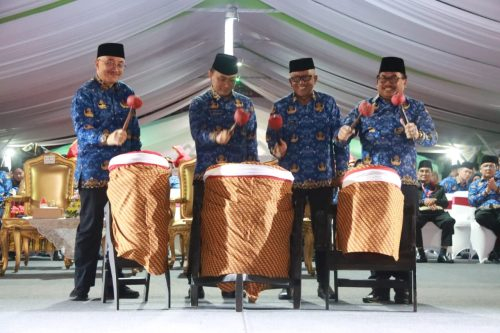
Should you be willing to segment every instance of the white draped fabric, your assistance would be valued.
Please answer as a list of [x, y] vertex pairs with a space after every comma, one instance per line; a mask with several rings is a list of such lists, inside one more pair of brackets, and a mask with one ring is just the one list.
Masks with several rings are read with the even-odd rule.
[[[138, 112], [142, 126], [169, 115], [189, 104], [190, 100], [208, 87], [207, 72], [215, 54], [223, 51], [225, 9], [232, 3], [238, 7], [239, 21], [235, 23], [235, 54], [245, 62], [241, 72], [242, 82], [263, 97], [257, 101], [261, 145], [265, 147], [264, 131], [272, 102], [290, 92], [288, 81], [288, 63], [292, 58], [314, 56], [319, 77], [318, 90], [333, 94], [344, 115], [362, 98], [376, 95], [375, 80], [381, 56], [393, 55], [403, 57], [407, 65], [408, 83], [407, 94], [424, 102], [435, 121], [440, 136], [438, 148], [466, 145], [474, 151], [500, 150], [500, 7], [496, 0], [443, 0], [309, 0], [217, 1], [169, 0], [127, 1], [109, 0], [63, 1], [19, 0], [0, 2], [0, 149], [7, 144], [22, 144], [37, 142], [47, 145], [71, 142], [74, 138], [70, 117], [71, 98], [77, 88], [94, 74], [94, 63], [97, 45], [104, 42], [121, 42], [125, 44], [127, 68], [123, 78], [143, 99], [144, 105]], [[162, 136], [163, 143], [166, 147], [191, 141], [187, 119], [183, 116], [184, 122], [171, 130], [167, 121]]]

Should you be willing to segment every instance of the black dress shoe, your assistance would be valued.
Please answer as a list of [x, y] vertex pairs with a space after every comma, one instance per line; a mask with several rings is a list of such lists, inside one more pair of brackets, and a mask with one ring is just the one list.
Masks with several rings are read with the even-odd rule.
[[[203, 299], [205, 298], [205, 294], [204, 290], [202, 286], [198, 286], [198, 299]], [[188, 296], [186, 296], [187, 299], [191, 298], [191, 288], [189, 288], [188, 291]]]
[[292, 293], [291, 289], [287, 288], [283, 288], [281, 292], [280, 292], [278, 297], [280, 301], [281, 300], [288, 300], [292, 299]]
[[69, 296], [74, 301], [87, 301], [88, 299], [88, 293], [75, 288], [75, 289], [72, 290]]
[[[318, 287], [317, 292], [318, 297], [319, 297], [324, 300], [328, 297], [329, 300], [330, 299], [335, 299], [335, 294], [331, 287], [326, 288]], [[327, 295], [328, 293], [328, 296]]]
[[387, 303], [391, 300], [389, 300], [389, 295], [383, 295], [385, 296], [375, 294], [373, 291], [372, 293], [371, 293], [362, 299], [364, 303], [380, 303], [382, 304]]
[[424, 257], [420, 256], [421, 257], [417, 258], [416, 262], [419, 263], [427, 263], [428, 261], [427, 257], [425, 255]]
[[402, 292], [400, 293], [396, 293], [394, 299], [395, 304], [410, 304], [409, 292]]
[[59, 250], [58, 250], [53, 253], [53, 255], [52, 260], [55, 261], [60, 261], [64, 260], [64, 257], [61, 251]]
[[440, 263], [454, 263], [454, 260], [449, 257], [448, 255], [444, 254], [445, 255], [441, 254], [440, 254], [437, 259], [437, 262]]
[[[119, 295], [120, 299], [135, 299], [139, 298], [140, 294], [140, 293], [136, 291], [131, 289], [127, 286], [123, 286], [119, 288]], [[107, 295], [106, 299], [114, 299], [114, 295], [113, 288], [108, 288], [106, 293]]]

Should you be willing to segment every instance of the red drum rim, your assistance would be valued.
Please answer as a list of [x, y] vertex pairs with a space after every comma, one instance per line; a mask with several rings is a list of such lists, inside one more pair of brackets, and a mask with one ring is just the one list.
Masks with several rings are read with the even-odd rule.
[[109, 163], [108, 170], [111, 171], [115, 169], [123, 166], [138, 165], [153, 165], [167, 169], [169, 169], [169, 164], [165, 157], [164, 157], [159, 153], [151, 151], [135, 151], [118, 155], [112, 158]]
[[401, 180], [397, 172], [393, 169], [385, 166], [374, 165], [372, 166], [365, 166], [361, 168], [356, 168], [349, 171], [345, 174], [342, 180], [342, 187], [346, 187], [352, 184], [361, 182], [374, 181], [381, 181], [390, 183], [400, 188], [401, 186]]
[[284, 169], [281, 170], [275, 167], [266, 165], [245, 164], [235, 163], [229, 163], [213, 167], [207, 170], [204, 175], [204, 180], [211, 177], [261, 177], [274, 178], [283, 180], [293, 182], [294, 178], [291, 172]]

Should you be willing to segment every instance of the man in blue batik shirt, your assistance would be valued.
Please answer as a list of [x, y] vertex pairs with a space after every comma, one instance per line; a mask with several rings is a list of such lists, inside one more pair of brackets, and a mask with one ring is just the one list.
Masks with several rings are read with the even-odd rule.
[[500, 178], [496, 176], [498, 167], [498, 157], [491, 155], [484, 155], [481, 161], [480, 170], [482, 178], [475, 181], [469, 186], [469, 203], [473, 206], [477, 208], [475, 212], [475, 218], [478, 224], [493, 231], [497, 238], [494, 249], [489, 258], [490, 260], [498, 262], [500, 257]]
[[448, 177], [442, 180], [440, 184], [445, 190], [446, 193], [453, 193], [457, 191], [468, 191], [471, 177], [472, 177], [474, 165], [470, 162], [463, 162], [460, 166], [457, 171], [457, 177]]
[[[188, 280], [191, 284], [191, 275], [198, 276], [200, 255], [200, 239], [201, 215], [204, 192], [203, 176], [207, 168], [218, 163], [231, 162], [238, 163], [248, 161], [258, 161], [256, 132], [257, 126], [253, 103], [248, 97], [233, 91], [238, 71], [236, 56], [218, 53], [208, 74], [211, 82], [211, 88], [206, 92], [192, 100], [189, 109], [189, 117], [191, 134], [195, 142], [196, 152], [196, 162], [193, 186], [194, 186], [193, 217], [189, 253]], [[242, 126], [232, 127], [235, 122], [234, 117], [237, 108], [242, 108], [249, 116], [248, 122]], [[226, 298], [234, 298], [234, 292], [222, 292], [222, 296]], [[204, 298], [204, 292], [200, 285], [197, 290], [199, 298]]]
[[[125, 67], [125, 58], [123, 45], [115, 43], [107, 43], [99, 45], [95, 62], [96, 74], [94, 78], [84, 83], [77, 91], [73, 98], [71, 113], [74, 128], [78, 142], [78, 155], [75, 178], [79, 191], [81, 203], [80, 222], [77, 232], [75, 247], [75, 285], [70, 297], [77, 301], [87, 301], [90, 287], [94, 286], [99, 252], [102, 236], [104, 209], [108, 200], [106, 192], [109, 179], [108, 164], [111, 158], [120, 154], [141, 149], [140, 132], [137, 118], [133, 116], [127, 130], [122, 129], [129, 111], [126, 101], [129, 96], [134, 94], [130, 87], [119, 80], [123, 74]], [[124, 286], [120, 288], [120, 298], [139, 298], [139, 293]], [[112, 291], [107, 295], [113, 295]]]
[[[338, 139], [344, 141], [350, 140], [354, 135], [359, 135], [362, 147], [362, 159], [364, 164], [381, 165], [395, 169], [402, 180], [402, 191], [404, 195], [404, 225], [415, 225], [418, 199], [416, 168], [416, 145], [433, 146], [437, 141], [437, 134], [431, 117], [422, 102], [406, 96], [406, 101], [400, 106], [396, 106], [391, 103], [391, 98], [398, 93], [403, 94], [407, 84], [407, 78], [403, 59], [395, 57], [386, 57], [382, 59], [377, 80], [377, 96], [365, 100], [374, 106], [375, 110], [371, 117], [361, 117], [359, 122], [353, 129], [351, 126], [360, 113], [357, 107], [352, 110], [344, 121], [344, 125], [339, 132]], [[362, 300], [367, 303], [389, 301], [389, 288], [378, 288]], [[404, 281], [408, 279], [408, 272], [373, 271], [371, 278], [380, 280], [388, 279], [392, 276]], [[397, 289], [394, 302], [404, 304], [409, 303], [409, 291], [405, 289]], [[410, 235], [402, 233], [401, 247], [406, 249], [411, 241]], [[413, 247], [411, 255], [415, 256]]]
[[[278, 160], [279, 165], [292, 172], [294, 177], [293, 190], [294, 219], [302, 225], [306, 202], [310, 205], [315, 247], [315, 258], [318, 286], [317, 295], [322, 298], [334, 298], [334, 294], [329, 285], [329, 270], [327, 258], [331, 235], [328, 220], [328, 214], [333, 198], [334, 188], [337, 183], [336, 179], [346, 170], [349, 158], [348, 146], [334, 142], [337, 132], [341, 125], [340, 112], [333, 97], [313, 90], [318, 78], [312, 58], [303, 58], [290, 61], [289, 66], [290, 76], [289, 81], [293, 92], [276, 102], [273, 107], [272, 114], [281, 116], [283, 120], [283, 127], [278, 131], [269, 127], [267, 129], [266, 138], [270, 151]], [[284, 289], [280, 295], [280, 299], [291, 299], [291, 291]]]
[[10, 195], [9, 191], [10, 193], [12, 186], [12, 181], [8, 173], [8, 169], [4, 170], [0, 169], [0, 228], [2, 224], [3, 223], [1, 223], [4, 210], [5, 200]]

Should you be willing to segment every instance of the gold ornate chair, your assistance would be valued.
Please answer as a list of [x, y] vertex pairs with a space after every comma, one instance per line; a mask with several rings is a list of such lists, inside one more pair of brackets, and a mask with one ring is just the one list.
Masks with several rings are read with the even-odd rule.
[[185, 274], [187, 271], [188, 257], [191, 225], [193, 216], [193, 201], [194, 197], [193, 192], [193, 182], [196, 159], [192, 159], [181, 163], [179, 166], [180, 190], [180, 198], [176, 200], [171, 201], [171, 204], [180, 203], [180, 219], [177, 220], [173, 217], [169, 226], [169, 244], [171, 256], [169, 263], [170, 267], [172, 267], [176, 259], [174, 242], [177, 235], [179, 235], [181, 252], [181, 265]]
[[30, 250], [33, 251], [54, 251], [53, 245], [41, 235], [38, 232], [26, 219], [18, 218], [11, 218], [10, 213], [11, 207], [14, 202], [23, 202], [26, 216], [31, 216], [33, 212], [33, 208], [38, 208], [40, 204], [40, 200], [44, 198], [53, 205], [64, 210], [68, 206], [70, 199], [73, 194], [75, 162], [67, 159], [56, 153], [46, 153], [24, 162], [25, 182], [25, 190], [24, 195], [12, 197], [7, 200], [3, 217], [3, 224], [0, 233], [2, 248], [2, 263], [1, 274], [3, 275], [7, 269], [9, 245], [12, 236], [16, 255], [14, 272], [17, 272], [20, 266], [21, 248], [21, 241], [24, 255], [24, 264], [28, 264]]

